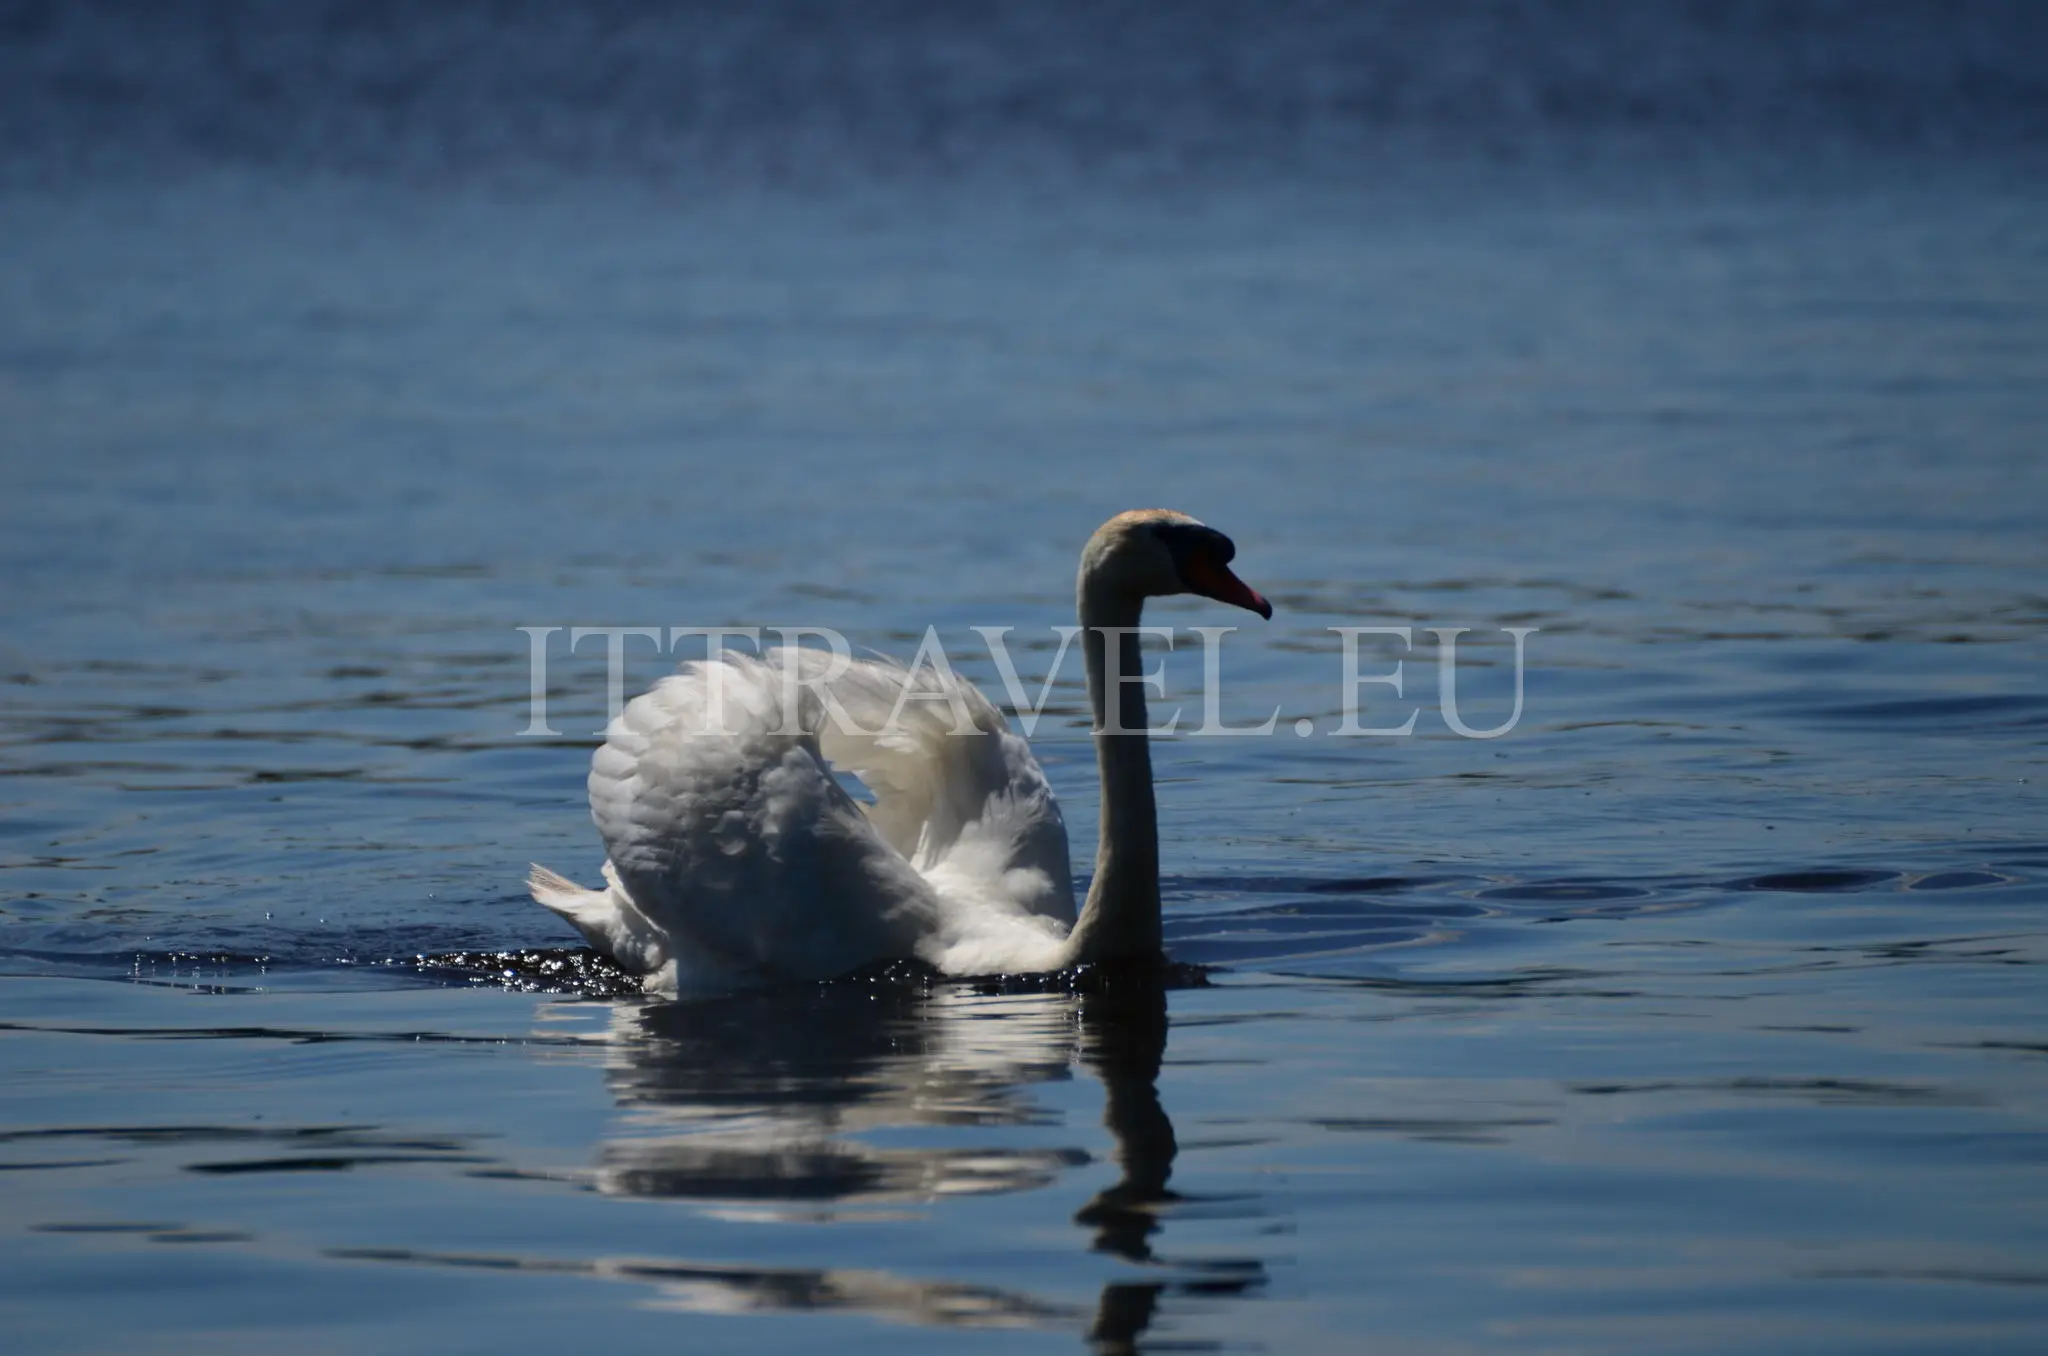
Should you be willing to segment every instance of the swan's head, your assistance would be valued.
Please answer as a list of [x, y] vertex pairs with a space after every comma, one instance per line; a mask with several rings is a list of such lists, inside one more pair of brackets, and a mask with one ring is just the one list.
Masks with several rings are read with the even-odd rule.
[[1266, 599], [1239, 579], [1228, 567], [1235, 554], [1235, 544], [1224, 534], [1183, 513], [1158, 509], [1121, 512], [1098, 529], [1084, 549], [1080, 571], [1083, 588], [1102, 588], [1136, 598], [1192, 593], [1242, 607], [1270, 620], [1272, 609]]

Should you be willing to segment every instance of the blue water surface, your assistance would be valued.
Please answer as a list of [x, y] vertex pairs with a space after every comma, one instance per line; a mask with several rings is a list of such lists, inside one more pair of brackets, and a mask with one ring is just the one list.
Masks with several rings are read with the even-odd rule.
[[[2035, 1351], [2048, 1314], [2048, 696], [2046, 51], [2026, 5], [1190, 7], [1186, 9], [592, 5], [0, 6], [0, 1299], [8, 1350], [762, 1351]], [[974, 985], [903, 972], [680, 1004], [631, 997], [520, 884], [531, 859], [593, 881], [601, 857], [581, 783], [607, 701], [603, 644], [568, 627], [819, 626], [904, 658], [933, 627], [963, 674], [1002, 690], [978, 627], [1003, 627], [1032, 693], [1053, 665], [1080, 543], [1115, 510], [1175, 506], [1230, 532], [1273, 621], [1177, 599], [1147, 614], [1176, 632], [1154, 713], [1183, 708], [1183, 732], [1156, 740], [1171, 975]], [[1087, 868], [1097, 799], [1078, 658], [1068, 654], [1034, 734]], [[1438, 631], [1457, 627], [1456, 712], [1481, 730], [1510, 720], [1521, 627], [1522, 715], [1496, 739], [1461, 738], [1447, 723]], [[1342, 627], [1409, 628], [1358, 642], [1360, 718], [1411, 735], [1346, 737]], [[1271, 736], [1203, 738], [1203, 626], [1222, 626], [1218, 716]], [[548, 735], [537, 735], [525, 628], [543, 628]], [[629, 693], [678, 660], [630, 643]]]

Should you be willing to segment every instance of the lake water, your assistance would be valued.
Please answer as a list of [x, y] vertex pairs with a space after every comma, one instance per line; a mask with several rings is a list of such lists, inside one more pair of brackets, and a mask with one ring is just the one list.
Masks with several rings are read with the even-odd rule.
[[[484, 10], [7, 8], [0, 59], [0, 1062], [0, 1329], [11, 1352], [689, 1349], [713, 1351], [2037, 1351], [2048, 1316], [2048, 456], [2048, 86], [2041, 19], [2024, 6], [1602, 11], [1470, 3], [1346, 13], [1201, 7], [1182, 23], [1078, 6], [979, 20], [940, 7]], [[1162, 503], [1230, 532], [1273, 621], [1179, 599], [1147, 615], [1179, 630], [1156, 709], [1202, 713], [1201, 625], [1224, 625], [1220, 716], [1274, 735], [1157, 741], [1170, 980], [941, 985], [905, 972], [676, 1005], [630, 998], [521, 887], [530, 859], [594, 881], [600, 854], [581, 784], [607, 698], [602, 644], [566, 627], [822, 626], [906, 659], [931, 626], [965, 675], [1001, 691], [976, 626], [1002, 626], [1034, 692], [1071, 617], [1074, 555], [1108, 513]], [[1088, 866], [1097, 793], [1072, 654], [1035, 736]], [[1527, 635], [1521, 720], [1492, 740], [1447, 727], [1433, 629], [1456, 627], [1463, 721], [1509, 719], [1515, 626]], [[1345, 738], [1342, 627], [1410, 627], [1363, 640], [1362, 720], [1413, 735]], [[549, 737], [531, 735], [529, 639], [546, 627]], [[631, 642], [628, 692], [676, 661]]]

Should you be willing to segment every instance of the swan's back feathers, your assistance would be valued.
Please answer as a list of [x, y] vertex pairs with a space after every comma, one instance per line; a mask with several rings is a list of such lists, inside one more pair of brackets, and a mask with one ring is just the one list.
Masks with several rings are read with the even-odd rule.
[[685, 667], [627, 705], [594, 756], [588, 782], [592, 814], [624, 890], [641, 912], [670, 934], [671, 952], [707, 970], [739, 976], [826, 977], [877, 959], [906, 955], [931, 926], [936, 910], [930, 887], [876, 836], [855, 801], [836, 783], [818, 750], [814, 699], [785, 716], [783, 683], [770, 665], [734, 658]]
[[956, 878], [973, 858], [1006, 907], [1072, 924], [1074, 913], [1066, 833], [1054, 793], [1027, 742], [1012, 733], [1000, 712], [974, 687], [947, 671], [923, 666], [913, 673], [885, 658], [850, 660], [821, 651], [786, 648], [770, 651], [769, 661], [819, 684], [838, 709], [822, 711], [819, 746], [830, 764], [857, 777], [875, 798], [865, 813], [883, 839], [928, 878], [951, 865]]
[[[593, 758], [589, 787], [592, 813], [609, 854], [609, 891], [587, 892], [537, 867], [532, 893], [630, 969], [676, 968], [654, 982], [664, 989], [768, 977], [823, 978], [878, 960], [919, 954], [946, 970], [1025, 968], [1057, 947], [1074, 915], [1063, 822], [1041, 768], [991, 705], [969, 685], [926, 669], [913, 677], [894, 664], [789, 648], [756, 659], [734, 656], [688, 665], [627, 705]], [[835, 781], [828, 759], [859, 777], [877, 799], [863, 807]]]

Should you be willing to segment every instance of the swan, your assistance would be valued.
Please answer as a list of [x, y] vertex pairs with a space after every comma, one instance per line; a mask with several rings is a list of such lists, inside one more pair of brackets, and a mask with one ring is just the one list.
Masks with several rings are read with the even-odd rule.
[[[1045, 771], [991, 702], [941, 664], [904, 666], [794, 646], [691, 662], [624, 706], [593, 756], [588, 782], [591, 812], [607, 852], [603, 889], [589, 890], [535, 863], [527, 881], [533, 898], [575, 927], [593, 947], [662, 996], [836, 977], [872, 964], [916, 957], [951, 976], [1047, 972], [1104, 961], [1161, 961], [1158, 839], [1137, 628], [1146, 597], [1195, 593], [1271, 617], [1271, 605], [1229, 569], [1236, 547], [1226, 535], [1181, 512], [1142, 509], [1115, 515], [1092, 535], [1079, 560], [1077, 603], [1102, 792], [1096, 872], [1076, 914], [1065, 824]], [[838, 784], [834, 768], [853, 773], [875, 798], [866, 805]]]

